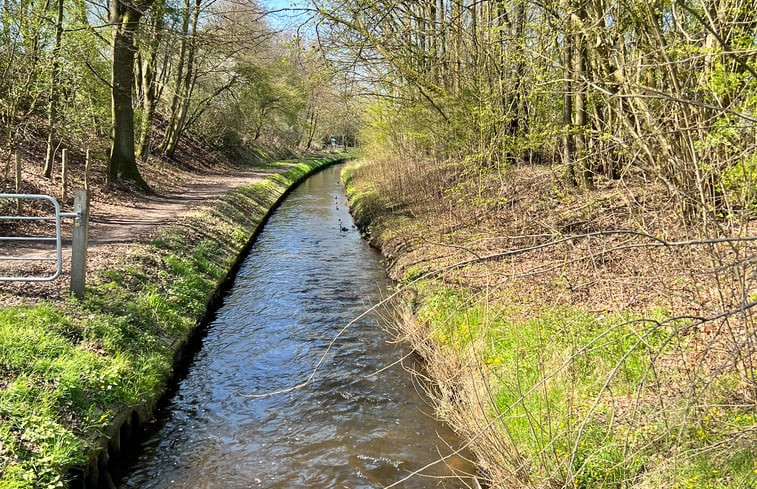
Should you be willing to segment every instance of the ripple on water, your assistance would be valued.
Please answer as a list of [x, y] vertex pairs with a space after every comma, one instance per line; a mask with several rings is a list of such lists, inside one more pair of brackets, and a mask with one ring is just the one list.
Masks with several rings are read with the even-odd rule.
[[[218, 311], [186, 377], [182, 379], [155, 436], [144, 443], [144, 452], [122, 488], [339, 488], [362, 489], [383, 487], [434, 461], [460, 443], [449, 430], [427, 414], [431, 410], [419, 396], [410, 376], [400, 365], [377, 372], [409, 354], [407, 350], [390, 343], [390, 337], [378, 327], [375, 315], [361, 319], [336, 340], [313, 380], [303, 389], [271, 396], [248, 397], [244, 394], [264, 394], [286, 389], [307, 379], [328, 349], [335, 335], [350, 321], [380, 299], [388, 285], [379, 259], [354, 229], [338, 179], [339, 168], [332, 168], [312, 177], [292, 193], [270, 219], [240, 269], [234, 285]], [[423, 472], [432, 477], [451, 477], [454, 472], [449, 466], [471, 473], [474, 467], [457, 455]], [[468, 487], [453, 479], [416, 477], [401, 485], [406, 489]]]

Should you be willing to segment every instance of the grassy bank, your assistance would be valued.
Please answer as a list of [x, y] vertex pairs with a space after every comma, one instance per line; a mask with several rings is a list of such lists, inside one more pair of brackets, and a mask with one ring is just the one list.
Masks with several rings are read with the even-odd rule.
[[0, 309], [0, 488], [64, 488], [69, 468], [88, 466], [107, 443], [103, 434], [113, 432], [113, 424], [124, 418], [124, 413], [135, 412], [146, 419], [166, 388], [176, 358], [206, 312], [207, 306], [219, 293], [226, 278], [268, 212], [289, 188], [317, 169], [334, 162], [333, 158], [303, 162], [258, 184], [236, 189], [211, 205], [159, 231], [148, 243], [124, 246], [123, 254], [87, 288], [84, 299], [37, 303]]
[[365, 161], [344, 171], [356, 220], [369, 228], [373, 242], [382, 248], [390, 274], [404, 286], [397, 319], [400, 331], [426, 359], [438, 413], [469, 441], [481, 467], [482, 478], [493, 487], [670, 488], [742, 488], [757, 485], [757, 391], [755, 381], [755, 328], [751, 312], [757, 298], [753, 277], [754, 245], [739, 242], [690, 245], [705, 238], [676, 223], [667, 209], [650, 205], [655, 188], [640, 186], [625, 196], [610, 182], [591, 194], [571, 193], [547, 185], [549, 168], [530, 167], [483, 170], [466, 174], [464, 165], [416, 163], [395, 168], [385, 161]]

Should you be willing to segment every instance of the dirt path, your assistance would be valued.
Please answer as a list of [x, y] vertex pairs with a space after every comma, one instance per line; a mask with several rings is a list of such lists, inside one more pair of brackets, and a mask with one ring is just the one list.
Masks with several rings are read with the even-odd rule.
[[[88, 254], [88, 274], [104, 267], [123, 251], [123, 246], [147, 239], [158, 227], [168, 224], [205, 205], [235, 188], [260, 182], [271, 174], [285, 171], [289, 166], [282, 166], [272, 168], [248, 170], [232, 170], [221, 173], [198, 174], [169, 191], [147, 196], [136, 196], [127, 203], [108, 202], [95, 197], [90, 205], [90, 224]], [[59, 298], [67, 294], [71, 250], [70, 245], [70, 224], [66, 223], [63, 232], [63, 276], [52, 282], [0, 282], [0, 306], [31, 300]], [[0, 274], [5, 275], [27, 276], [31, 275], [48, 276], [54, 272], [54, 262], [24, 261], [0, 261]], [[22, 246], [14, 246], [4, 243], [0, 247], [0, 256], [10, 256], [26, 258], [49, 258], [55, 256], [55, 246], [48, 244], [30, 244]], [[47, 231], [42, 234], [50, 234], [54, 231]]]
[[286, 168], [269, 170], [239, 171], [232, 173], [209, 175], [203, 175], [195, 181], [188, 182], [181, 191], [142, 197], [132, 206], [125, 206], [102, 203], [93, 203], [90, 219], [90, 250], [109, 244], [128, 243], [138, 241], [156, 228], [178, 218], [235, 188], [260, 182], [267, 176]]

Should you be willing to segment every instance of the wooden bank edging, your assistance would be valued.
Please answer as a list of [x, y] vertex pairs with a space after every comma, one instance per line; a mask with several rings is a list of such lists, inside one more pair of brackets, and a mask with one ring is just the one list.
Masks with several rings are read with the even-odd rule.
[[181, 367], [187, 364], [198, 350], [207, 326], [215, 311], [220, 305], [225, 294], [231, 286], [240, 267], [271, 215], [291, 192], [308, 177], [332, 165], [344, 162], [349, 157], [337, 157], [304, 162], [282, 173], [269, 176], [261, 183], [248, 186], [253, 187], [266, 184], [276, 179], [287, 178], [287, 174], [295, 172], [294, 178], [288, 181], [264, 212], [261, 218], [252, 224], [247, 241], [240, 247], [222, 279], [217, 282], [214, 288], [205, 301], [203, 314], [196, 318], [195, 325], [187, 335], [175, 339], [171, 346], [173, 353], [173, 369], [156, 395], [137, 405], [131, 406], [118, 412], [104, 430], [95, 449], [90, 453], [88, 466], [69, 468], [69, 487], [85, 489], [116, 488], [112, 475], [113, 471], [119, 472], [122, 459], [126, 453], [133, 452], [140, 440], [140, 432], [145, 423], [154, 417], [156, 408], [162, 399], [171, 394], [173, 381], [180, 376]]

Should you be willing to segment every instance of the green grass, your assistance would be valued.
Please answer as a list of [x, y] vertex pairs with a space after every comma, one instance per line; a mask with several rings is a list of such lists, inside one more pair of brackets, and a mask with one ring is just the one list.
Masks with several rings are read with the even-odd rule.
[[360, 172], [360, 165], [348, 165], [343, 170], [341, 176], [347, 191], [347, 195], [356, 225], [359, 229], [367, 230], [370, 224], [377, 219], [386, 214], [389, 204], [388, 200], [380, 195], [372, 185], [356, 177]]
[[753, 438], [755, 422], [754, 411], [733, 403], [735, 374], [721, 372], [691, 393], [675, 385], [688, 385], [680, 372], [659, 371], [664, 359], [687, 346], [676, 342], [687, 321], [669, 320], [665, 311], [651, 311], [644, 317], [594, 314], [571, 307], [525, 307], [499, 299], [493, 302], [478, 297], [474, 292], [442, 285], [428, 280], [414, 284], [414, 311], [441, 359], [450, 359], [450, 365], [466, 365], [460, 376], [478, 375], [488, 394], [479, 398], [487, 419], [510, 449], [499, 458], [529, 481], [550, 481], [564, 487], [597, 488], [645, 487], [714, 488], [748, 487], [757, 480], [756, 450]]
[[289, 187], [312, 171], [331, 162], [328, 158], [301, 163], [256, 185], [241, 188], [226, 195], [214, 206], [164, 230], [147, 245], [134, 245], [122, 262], [103, 272], [97, 281], [88, 286], [84, 299], [11, 307], [0, 310], [0, 489], [65, 487], [65, 472], [71, 467], [84, 465], [91, 459], [107, 426], [122, 410], [134, 408], [150, 410], [158, 400], [172, 371], [175, 352], [189, 336], [205, 312], [207, 304], [268, 210]]

